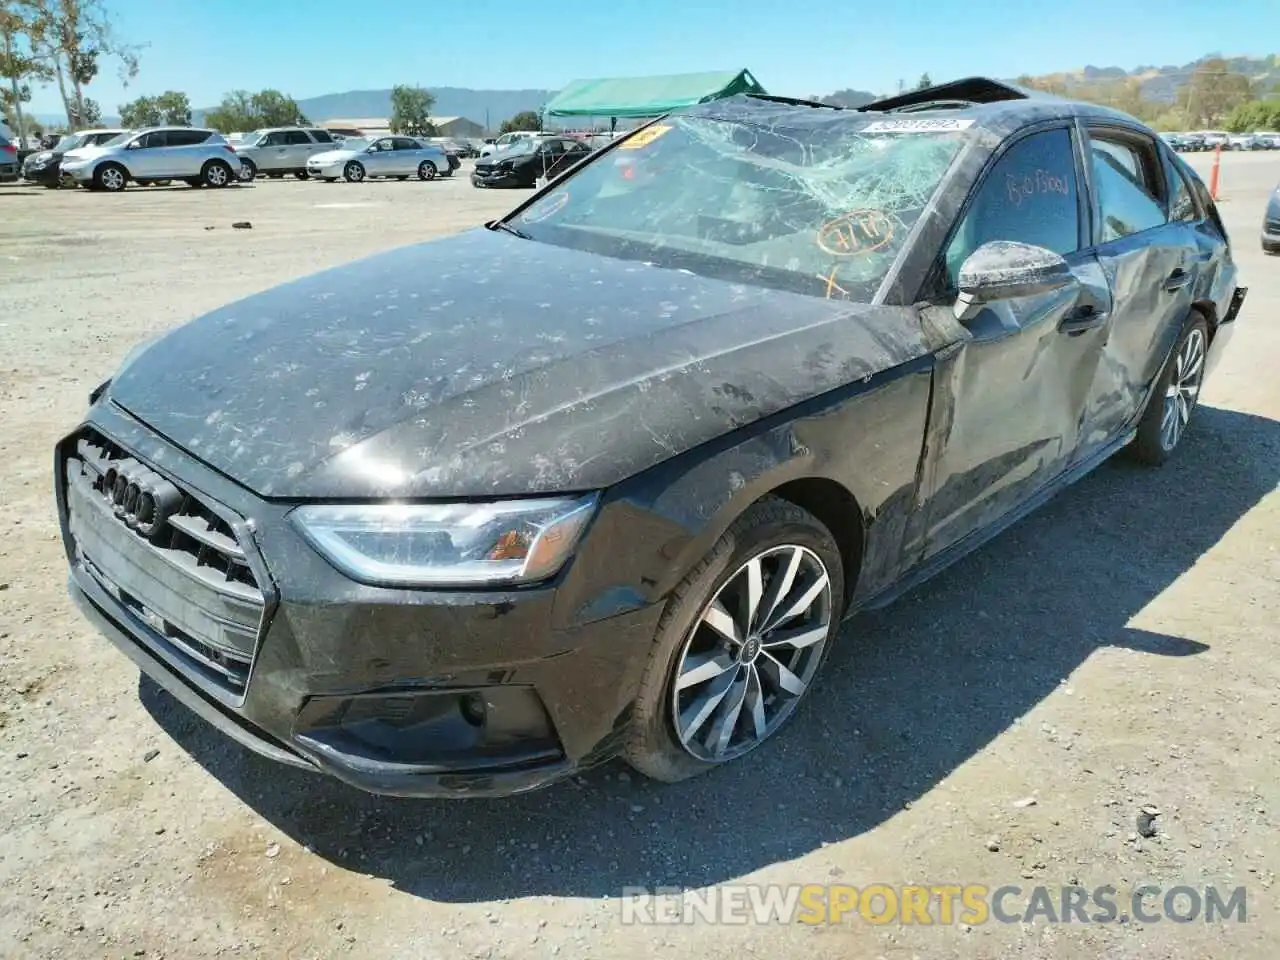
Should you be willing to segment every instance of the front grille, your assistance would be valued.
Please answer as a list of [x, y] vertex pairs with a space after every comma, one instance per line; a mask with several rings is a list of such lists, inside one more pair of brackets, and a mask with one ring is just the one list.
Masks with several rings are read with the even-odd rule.
[[207, 685], [243, 697], [263, 621], [266, 599], [243, 546], [226, 514], [146, 466], [113, 441], [93, 430], [84, 430], [65, 462], [67, 518], [77, 564], [128, 612], [146, 640], [172, 654]]
[[1264, 229], [1268, 234], [1280, 234], [1280, 219], [1268, 218], [1265, 222]]

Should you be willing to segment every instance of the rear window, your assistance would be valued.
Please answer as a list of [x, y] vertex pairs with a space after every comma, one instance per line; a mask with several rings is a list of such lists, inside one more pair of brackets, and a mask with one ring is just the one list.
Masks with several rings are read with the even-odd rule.
[[194, 130], [170, 130], [167, 134], [167, 145], [172, 146], [183, 146], [200, 144], [206, 141], [210, 135], [208, 131]]

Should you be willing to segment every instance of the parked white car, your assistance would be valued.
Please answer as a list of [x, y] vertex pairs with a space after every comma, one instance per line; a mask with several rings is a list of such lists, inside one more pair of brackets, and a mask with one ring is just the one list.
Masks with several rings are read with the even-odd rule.
[[238, 181], [240, 164], [233, 147], [215, 130], [183, 127], [161, 127], [128, 132], [99, 146], [72, 150], [63, 156], [60, 169], [65, 180], [90, 188], [116, 192], [124, 189], [130, 181], [143, 183], [164, 180], [182, 180], [192, 186], [223, 187]]
[[338, 148], [312, 156], [307, 162], [306, 171], [309, 176], [332, 182], [341, 177], [350, 182], [359, 182], [376, 177], [393, 177], [403, 180], [415, 175], [421, 180], [431, 180], [439, 176], [451, 176], [454, 167], [445, 151], [438, 146], [407, 136], [394, 135], [375, 138], [347, 139]]
[[308, 179], [307, 165], [312, 156], [334, 150], [335, 140], [327, 130], [313, 128], [289, 127], [260, 129], [244, 135], [240, 143], [234, 145], [243, 165], [245, 173], [244, 179], [252, 179], [259, 174], [278, 178], [290, 173], [301, 179]]
[[512, 131], [499, 136], [493, 143], [484, 145], [480, 151], [480, 157], [488, 157], [509, 147], [520, 140], [535, 137], [547, 137], [553, 135], [548, 133], [529, 131]]

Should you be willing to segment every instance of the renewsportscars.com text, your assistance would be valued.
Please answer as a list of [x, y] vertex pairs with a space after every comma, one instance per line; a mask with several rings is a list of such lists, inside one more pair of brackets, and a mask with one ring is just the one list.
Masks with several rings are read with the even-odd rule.
[[948, 884], [892, 886], [879, 883], [860, 888], [847, 885], [761, 885], [739, 884], [700, 889], [624, 887], [620, 901], [623, 924], [836, 924], [858, 922], [874, 924], [929, 925], [1004, 923], [1201, 923], [1247, 922], [1246, 888], [1139, 885], [1123, 893], [1110, 885], [1089, 888], [1074, 885], [1025, 887]]

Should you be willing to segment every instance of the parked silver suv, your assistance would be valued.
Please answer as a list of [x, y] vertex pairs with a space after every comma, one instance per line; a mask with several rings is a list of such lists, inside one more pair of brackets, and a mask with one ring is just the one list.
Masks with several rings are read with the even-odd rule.
[[244, 175], [242, 179], [250, 180], [259, 174], [279, 178], [288, 173], [307, 180], [307, 162], [313, 155], [334, 149], [336, 144], [331, 134], [323, 129], [290, 127], [261, 129], [244, 135], [242, 140], [233, 146], [243, 165]]
[[233, 149], [218, 131], [184, 127], [163, 127], [145, 129], [126, 133], [100, 146], [73, 150], [64, 155], [61, 166], [63, 176], [80, 185], [114, 192], [123, 190], [130, 181], [182, 180], [193, 186], [223, 187], [238, 181], [240, 162]]

